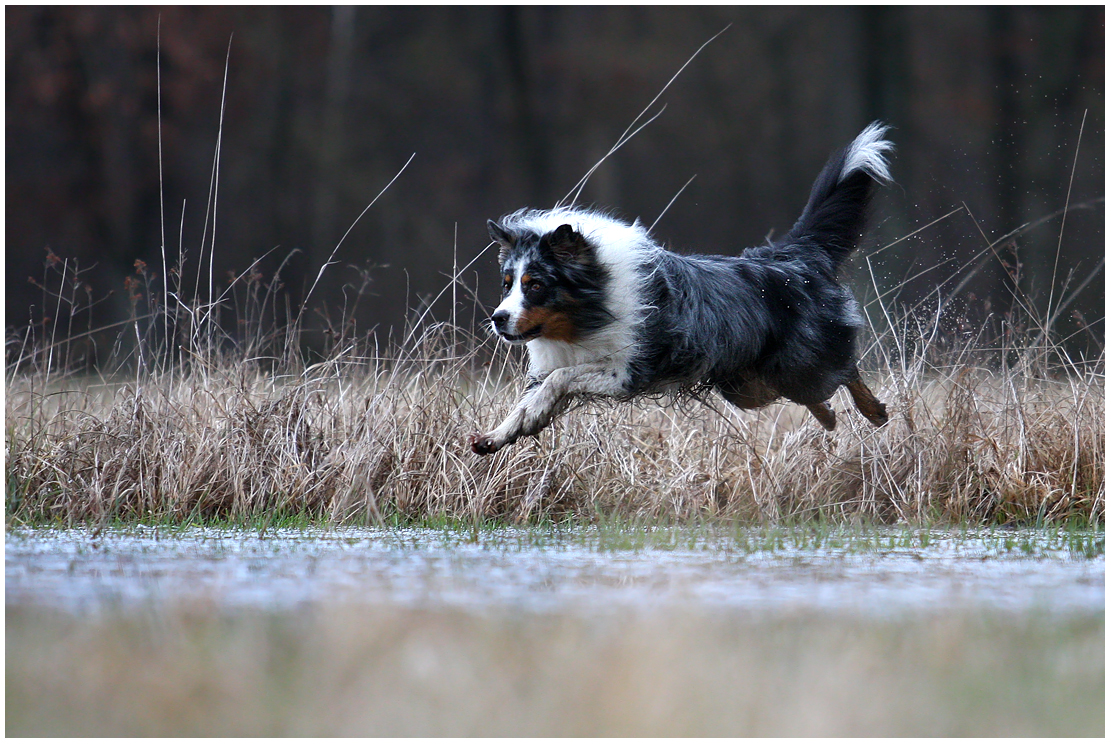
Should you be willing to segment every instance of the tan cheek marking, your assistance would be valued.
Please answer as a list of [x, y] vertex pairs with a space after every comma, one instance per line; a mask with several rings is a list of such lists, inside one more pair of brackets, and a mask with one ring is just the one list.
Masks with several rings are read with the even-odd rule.
[[528, 333], [537, 326], [546, 323], [553, 313], [549, 309], [542, 307], [529, 307], [522, 312], [517, 321], [517, 333], [523, 335]]
[[578, 335], [577, 330], [569, 317], [561, 313], [553, 313], [550, 320], [545, 324], [542, 336], [545, 338], [558, 341], [573, 342], [578, 339]]
[[518, 321], [517, 332], [523, 335], [539, 325], [543, 325], [541, 336], [546, 339], [569, 342], [575, 341], [578, 337], [575, 327], [570, 318], [565, 314], [541, 307], [530, 308], [523, 313]]

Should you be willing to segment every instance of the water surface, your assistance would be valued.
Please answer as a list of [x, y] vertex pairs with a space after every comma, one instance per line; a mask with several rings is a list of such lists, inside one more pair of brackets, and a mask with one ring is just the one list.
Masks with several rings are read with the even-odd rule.
[[1039, 534], [922, 532], [928, 539], [907, 541], [904, 529], [861, 550], [859, 541], [808, 548], [781, 542], [768, 549], [729, 537], [683, 540], [672, 533], [661, 548], [649, 533], [636, 540], [587, 531], [545, 533], [523, 529], [481, 533], [474, 543], [461, 534], [430, 530], [281, 530], [261, 536], [240, 530], [136, 528], [94, 536], [84, 530], [18, 530], [6, 534], [6, 604], [46, 605], [79, 612], [200, 601], [227, 607], [291, 608], [337, 602], [414, 607], [458, 607], [472, 610], [595, 613], [636, 606], [792, 612], [807, 611], [876, 615], [982, 608], [1008, 612], [1103, 613], [1105, 570], [1104, 557], [1086, 558]]

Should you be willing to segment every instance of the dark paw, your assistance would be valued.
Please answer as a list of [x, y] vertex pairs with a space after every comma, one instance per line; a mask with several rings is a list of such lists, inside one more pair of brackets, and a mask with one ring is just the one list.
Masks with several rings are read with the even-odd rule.
[[865, 418], [875, 426], [883, 426], [888, 420], [887, 408], [867, 387], [859, 378], [850, 382], [846, 386], [850, 393], [856, 407]]
[[867, 411], [863, 411], [865, 418], [877, 427], [882, 426], [887, 423], [888, 417], [886, 405], [877, 401], [875, 406], [871, 408]]
[[835, 413], [828, 403], [823, 402], [818, 404], [808, 405], [807, 407], [814, 416], [827, 431], [833, 431], [836, 427], [836, 417]]
[[475, 454], [482, 455], [487, 455], [495, 453], [498, 448], [490, 436], [476, 433], [469, 436], [469, 443], [472, 450]]

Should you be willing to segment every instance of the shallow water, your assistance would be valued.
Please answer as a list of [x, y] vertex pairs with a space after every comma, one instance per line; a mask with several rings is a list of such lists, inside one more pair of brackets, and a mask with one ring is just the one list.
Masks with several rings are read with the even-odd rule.
[[260, 538], [256, 533], [212, 529], [166, 530], [136, 528], [94, 537], [84, 530], [23, 530], [6, 535], [6, 604], [46, 605], [82, 613], [200, 601], [228, 608], [286, 609], [342, 601], [373, 605], [583, 613], [591, 615], [634, 606], [765, 612], [820, 611], [872, 616], [979, 608], [1026, 613], [1103, 613], [1106, 564], [1102, 555], [1085, 560], [1047, 542], [1028, 553], [1003, 549], [999, 533], [964, 534], [932, 533], [927, 546], [857, 549], [781, 547], [769, 550], [742, 548], [734, 539], [713, 539], [693, 547], [598, 549], [602, 542], [587, 532], [544, 534], [526, 530], [484, 533], [472, 544], [460, 534], [429, 530], [279, 530]]

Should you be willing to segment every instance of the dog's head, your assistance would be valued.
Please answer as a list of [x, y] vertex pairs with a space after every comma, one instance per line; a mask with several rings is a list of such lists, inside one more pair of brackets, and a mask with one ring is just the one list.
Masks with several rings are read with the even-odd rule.
[[585, 237], [568, 224], [563, 224], [548, 232], [542, 233], [526, 229], [518, 229], [490, 220], [488, 226], [491, 239], [498, 244], [502, 279], [502, 301], [490, 317], [491, 329], [505, 342], [515, 344], [541, 338], [572, 343], [602, 326], [606, 317], [604, 290], [609, 274], [598, 260], [595, 249]]

